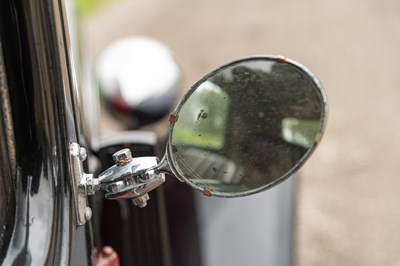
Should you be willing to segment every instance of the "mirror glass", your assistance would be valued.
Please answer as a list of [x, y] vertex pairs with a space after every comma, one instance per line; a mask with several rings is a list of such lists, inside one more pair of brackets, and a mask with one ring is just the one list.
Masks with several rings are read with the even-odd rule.
[[174, 113], [169, 130], [169, 143], [167, 149], [167, 157], [172, 171], [179, 178], [205, 194], [226, 197], [234, 197], [247, 195], [269, 188], [288, 177], [301, 166], [311, 153], [321, 138], [326, 116], [326, 99], [320, 83], [310, 71], [296, 62], [279, 57], [264, 56], [248, 58], [232, 62], [217, 69], [196, 83], [186, 95]]

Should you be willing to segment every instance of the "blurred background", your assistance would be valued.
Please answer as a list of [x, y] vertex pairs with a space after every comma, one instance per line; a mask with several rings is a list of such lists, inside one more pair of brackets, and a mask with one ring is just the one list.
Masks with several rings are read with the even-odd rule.
[[400, 265], [400, 176], [398, 168], [400, 164], [400, 74], [400, 2], [395, 0], [345, 1], [326, 1], [218, 0], [189, 1], [185, 0], [80, 0], [77, 5], [84, 27], [83, 35], [89, 50], [95, 58], [107, 45], [124, 36], [145, 35], [156, 38], [167, 44], [174, 52], [183, 70], [185, 90], [206, 73], [220, 65], [234, 59], [255, 54], [281, 54], [300, 62], [312, 70], [321, 80], [327, 91], [330, 109], [326, 133], [320, 146], [298, 175], [299, 191], [297, 195], [296, 248], [297, 265]]

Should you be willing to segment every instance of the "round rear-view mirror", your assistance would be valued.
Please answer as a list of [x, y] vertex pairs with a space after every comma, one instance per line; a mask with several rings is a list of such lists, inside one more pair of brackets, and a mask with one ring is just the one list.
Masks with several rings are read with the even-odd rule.
[[286, 179], [299, 169], [310, 156], [321, 139], [327, 116], [327, 101], [322, 85], [313, 73], [297, 62], [277, 56], [255, 56], [231, 62], [211, 72], [196, 83], [187, 93], [171, 116], [166, 154], [158, 167], [158, 170], [172, 173], [182, 181], [210, 196], [233, 197], [244, 196], [268, 189]]

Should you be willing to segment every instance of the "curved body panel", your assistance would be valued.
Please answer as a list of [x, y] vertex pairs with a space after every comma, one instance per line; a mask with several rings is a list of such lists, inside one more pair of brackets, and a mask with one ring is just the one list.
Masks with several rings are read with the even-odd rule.
[[89, 265], [92, 247], [86, 233], [90, 230], [90, 225], [83, 227], [76, 227], [71, 216], [73, 205], [71, 207], [68, 162], [68, 146], [71, 141], [83, 142], [82, 134], [79, 130], [79, 119], [77, 109], [79, 105], [70, 55], [68, 33], [65, 18], [65, 8], [61, 1], [49, 0], [36, 2], [23, 0], [17, 1], [2, 1], [0, 8], [0, 36], [9, 93], [15, 141], [15, 175], [11, 176], [14, 184], [16, 212], [14, 224], [10, 228], [12, 235], [9, 243], [5, 243], [2, 256], [4, 265]]

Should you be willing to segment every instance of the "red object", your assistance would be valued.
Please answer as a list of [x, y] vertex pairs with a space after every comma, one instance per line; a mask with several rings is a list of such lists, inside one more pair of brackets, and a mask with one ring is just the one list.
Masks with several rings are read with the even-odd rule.
[[98, 266], [119, 266], [120, 264], [119, 258], [118, 255], [112, 247], [108, 246], [104, 246], [98, 253], [97, 251], [93, 265]]

